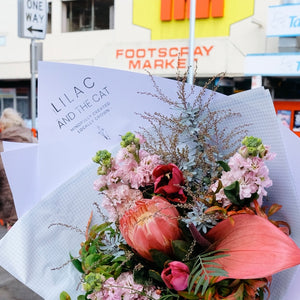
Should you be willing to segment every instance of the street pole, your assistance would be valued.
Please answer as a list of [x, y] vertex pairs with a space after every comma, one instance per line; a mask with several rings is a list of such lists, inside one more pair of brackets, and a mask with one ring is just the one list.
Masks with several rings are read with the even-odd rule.
[[36, 129], [36, 85], [35, 66], [35, 59], [36, 61], [35, 54], [35, 39], [31, 39], [31, 43], [30, 47], [31, 53], [31, 94], [31, 110], [32, 124], [32, 128]]
[[193, 74], [194, 54], [194, 49], [195, 29], [195, 16], [196, 4], [196, 0], [191, 0], [190, 3], [190, 7], [189, 32], [189, 51], [188, 62], [188, 66], [187, 83], [193, 84], [193, 80], [194, 74]]

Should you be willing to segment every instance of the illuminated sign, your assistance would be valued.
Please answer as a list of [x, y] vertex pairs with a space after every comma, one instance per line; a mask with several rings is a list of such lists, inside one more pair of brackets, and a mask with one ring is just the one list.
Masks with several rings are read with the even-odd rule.
[[[146, 28], [151, 30], [151, 40], [182, 39], [187, 39], [189, 36], [189, 0], [133, 0], [133, 24]], [[196, 12], [195, 33], [195, 38], [208, 37], [230, 36], [230, 26], [235, 23], [240, 21], [253, 15], [254, 11], [254, 0], [196, 0]]]

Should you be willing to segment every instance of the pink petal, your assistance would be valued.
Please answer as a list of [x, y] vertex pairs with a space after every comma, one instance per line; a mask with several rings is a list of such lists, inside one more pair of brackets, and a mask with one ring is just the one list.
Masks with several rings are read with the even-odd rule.
[[214, 227], [210, 231], [205, 237], [212, 242], [216, 242], [216, 250], [229, 250], [224, 252], [231, 255], [214, 260], [220, 264], [228, 273], [228, 278], [245, 279], [250, 279], [267, 277], [283, 270], [300, 264], [300, 250], [293, 240], [285, 234], [279, 229], [266, 219], [256, 215], [240, 214], [231, 217], [233, 221], [228, 219], [221, 222]]
[[174, 277], [171, 281], [171, 283], [173, 287], [176, 291], [181, 291], [186, 289], [188, 285], [188, 275], [184, 274], [181, 274], [184, 276], [178, 276], [180, 277], [174, 276]]

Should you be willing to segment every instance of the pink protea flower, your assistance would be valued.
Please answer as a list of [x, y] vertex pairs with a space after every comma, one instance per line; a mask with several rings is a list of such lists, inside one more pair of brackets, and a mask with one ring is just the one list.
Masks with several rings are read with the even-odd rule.
[[149, 250], [155, 249], [163, 252], [167, 254], [172, 254], [172, 241], [175, 240], [181, 239], [181, 231], [179, 228], [178, 220], [179, 214], [176, 208], [162, 197], [155, 196], [151, 199], [145, 199], [136, 202], [135, 207], [125, 212], [124, 216], [120, 220], [120, 230], [127, 243], [140, 255], [148, 260], [153, 261]]

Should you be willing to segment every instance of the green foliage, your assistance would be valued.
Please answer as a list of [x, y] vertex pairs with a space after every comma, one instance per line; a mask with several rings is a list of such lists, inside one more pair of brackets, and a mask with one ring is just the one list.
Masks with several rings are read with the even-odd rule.
[[240, 189], [239, 183], [237, 180], [230, 185], [224, 188], [224, 192], [226, 196], [233, 204], [238, 206], [241, 207], [249, 206], [249, 205], [253, 200], [258, 198], [258, 194], [256, 192], [250, 195], [252, 196], [249, 198], [240, 199], [239, 193]]
[[242, 141], [242, 143], [245, 147], [246, 145], [247, 150], [244, 154], [245, 157], [250, 156], [255, 156], [264, 157], [266, 153], [266, 150], [263, 144], [261, 139], [251, 136], [246, 136]]
[[159, 299], [162, 300], [179, 300], [181, 296], [180, 297], [179, 293], [176, 293], [176, 294], [171, 291], [172, 290], [167, 289], [166, 292], [166, 294], [161, 296]]
[[214, 286], [214, 290], [215, 289], [217, 288], [219, 295], [223, 297], [226, 297], [230, 295], [232, 291], [232, 289], [230, 285], [232, 284], [232, 280], [230, 279], [225, 279], [227, 280], [223, 280], [219, 282], [218, 282], [216, 286]]
[[217, 161], [218, 164], [222, 167], [225, 172], [226, 172], [230, 171], [230, 167], [229, 166], [226, 162], [222, 161]]
[[218, 276], [227, 277], [227, 272], [221, 268], [221, 267], [218, 263], [214, 262], [215, 259], [228, 256], [227, 254], [217, 254], [223, 251], [212, 251], [208, 253], [202, 254], [197, 256], [189, 277], [188, 286], [188, 291], [190, 294], [193, 290], [194, 295], [201, 293], [203, 296], [209, 285], [211, 277], [220, 277]]
[[99, 176], [100, 175], [105, 175], [111, 167], [111, 162], [112, 158], [111, 157], [111, 153], [106, 150], [100, 150], [96, 152], [96, 154], [92, 159], [94, 162], [100, 165], [97, 172]]
[[199, 300], [199, 296], [197, 295], [193, 295], [195, 294], [184, 291], [178, 291], [178, 294], [182, 297], [184, 297], [184, 299], [191, 300]]
[[60, 300], [71, 300], [71, 298], [67, 292], [63, 291], [64, 292], [61, 292], [60, 296]]
[[138, 138], [132, 133], [130, 132], [128, 132], [120, 138], [122, 138], [122, 141], [120, 143], [121, 147], [124, 148], [131, 145], [135, 145], [137, 149], [140, 149], [140, 142]]
[[84, 273], [83, 269], [82, 268], [82, 264], [80, 260], [79, 259], [75, 259], [70, 253], [70, 257], [72, 262], [75, 267], [79, 272]]
[[246, 137], [242, 140], [242, 144], [246, 146], [248, 148], [258, 148], [261, 144], [262, 146], [262, 140], [259, 138], [257, 138], [252, 136], [248, 136]]
[[238, 181], [234, 181], [233, 183], [228, 186], [224, 188], [224, 192], [226, 196], [232, 203], [236, 205], [240, 205], [240, 201], [239, 192], [240, 191], [239, 187], [239, 183]]
[[189, 252], [190, 247], [190, 243], [187, 242], [182, 240], [175, 240], [171, 242], [173, 243], [172, 244], [173, 252], [175, 256], [178, 260], [184, 260], [184, 258], [186, 258]]
[[155, 264], [160, 268], [163, 269], [166, 262], [171, 260], [171, 258], [169, 256], [162, 252], [158, 250], [154, 249], [150, 249], [150, 251], [149, 251]]
[[150, 269], [149, 272], [149, 277], [155, 280], [155, 281], [163, 283], [163, 281], [161, 277], [161, 274], [158, 272], [154, 270]]
[[171, 98], [164, 94], [153, 77], [151, 77], [155, 91], [154, 93], [142, 93], [151, 96], [169, 105], [170, 109], [175, 114], [148, 113], [140, 114], [142, 118], [150, 123], [151, 130], [142, 127], [142, 134], [147, 141], [142, 145], [148, 152], [157, 154], [161, 157], [163, 161], [177, 165], [183, 172], [188, 184], [192, 189], [186, 192], [192, 197], [200, 198], [206, 193], [211, 183], [211, 179], [218, 176], [220, 169], [218, 162], [227, 160], [237, 149], [237, 142], [248, 133], [246, 129], [247, 124], [231, 129], [224, 127], [226, 120], [240, 117], [240, 114], [231, 111], [218, 106], [218, 102], [213, 104], [214, 92], [207, 94], [206, 87], [215, 80], [212, 78], [203, 89], [197, 91], [195, 86], [186, 85], [185, 77], [178, 81], [177, 97]]
[[139, 284], [141, 284], [143, 285], [148, 283], [149, 281], [149, 271], [145, 266], [141, 265], [139, 265], [139, 267], [134, 269], [133, 271], [134, 281]]
[[92, 226], [87, 237], [87, 240], [81, 244], [80, 254], [80, 258], [78, 259], [70, 255], [71, 260], [76, 269], [83, 274], [83, 287], [88, 292], [92, 290], [100, 289], [103, 281], [110, 277], [117, 278], [124, 269], [126, 270], [126, 266], [127, 258], [123, 250], [118, 246], [121, 241], [119, 239], [120, 233], [113, 228], [111, 222], [106, 222], [102, 224]]

